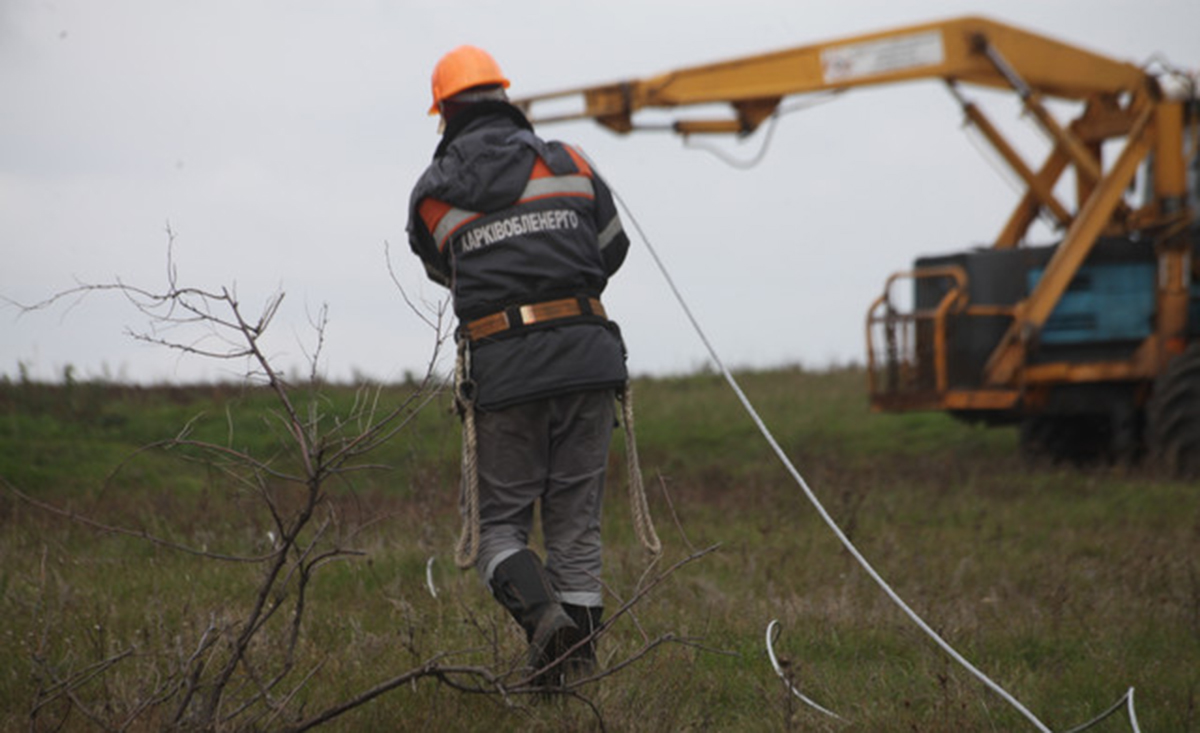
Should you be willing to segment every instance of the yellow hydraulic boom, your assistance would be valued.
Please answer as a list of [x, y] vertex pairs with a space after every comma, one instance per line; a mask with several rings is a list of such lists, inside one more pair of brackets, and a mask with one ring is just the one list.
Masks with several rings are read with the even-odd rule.
[[[674, 115], [669, 128], [682, 135], [717, 133], [747, 135], [769, 119], [789, 96], [919, 80], [942, 80], [962, 105], [965, 115], [1025, 184], [1026, 190], [992, 246], [998, 250], [1020, 246], [1038, 215], [1047, 214], [1066, 234], [1029, 296], [1003, 312], [1012, 322], [988, 359], [978, 385], [966, 389], [949, 387], [946, 376], [945, 320], [953, 313], [972, 313], [963, 285], [937, 308], [917, 317], [929, 318], [937, 348], [921, 368], [938, 376], [926, 389], [895, 392], [871, 385], [873, 403], [880, 408], [1012, 410], [1042, 385], [1074, 380], [1151, 379], [1186, 345], [1191, 248], [1182, 234], [1193, 214], [1187, 206], [1184, 103], [1166, 97], [1155, 76], [1141, 68], [1040, 35], [981, 17], [966, 17], [872, 33], [704, 65], [682, 68], [655, 76], [536, 95], [516, 100], [535, 124], [590, 118], [621, 134], [640, 130], [639, 111], [651, 108], [667, 110], [698, 105], [728, 104], [733, 114], [717, 119], [689, 119]], [[1161, 251], [1162, 279], [1157, 294], [1159, 316], [1153, 333], [1132, 358], [1096, 363], [1028, 363], [1028, 351], [1100, 236], [1126, 236], [1135, 231], [1151, 236]], [[973, 85], [1012, 91], [1053, 143], [1041, 165], [1029, 165], [960, 87]], [[1153, 197], [1134, 209], [1124, 198], [1136, 172], [1149, 159]], [[1059, 122], [1044, 103], [1049, 97], [1081, 102], [1083, 111], [1066, 123]], [[1054, 190], [1068, 169], [1075, 174], [1075, 203], [1063, 202]], [[868, 323], [887, 321], [889, 347], [899, 340], [894, 312]], [[1102, 157], [1103, 143], [1124, 140], [1111, 164]], [[548, 107], [559, 109], [572, 102], [582, 105], [574, 110], [540, 113]], [[876, 358], [868, 334], [868, 360]], [[996, 309], [980, 308], [978, 314], [996, 315]]]
[[[969, 17], [867, 34], [834, 41], [675, 70], [652, 77], [535, 95], [516, 101], [530, 111], [535, 124], [591, 117], [619, 133], [636, 130], [633, 114], [644, 108], [665, 108], [714, 103], [730, 103], [735, 113], [734, 118], [676, 122], [674, 128], [679, 133], [749, 133], [770, 116], [785, 96], [931, 78], [1007, 89], [1084, 101], [1100, 96], [1112, 98], [1145, 91], [1148, 76], [1141, 69], [984, 18]], [[542, 117], [535, 114], [545, 101], [581, 96], [585, 105], [581, 111]]]

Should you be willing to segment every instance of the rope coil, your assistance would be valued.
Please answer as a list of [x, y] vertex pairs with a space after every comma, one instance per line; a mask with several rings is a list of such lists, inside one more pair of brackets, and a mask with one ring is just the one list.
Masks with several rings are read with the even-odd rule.
[[458, 343], [458, 352], [456, 361], [454, 391], [456, 403], [463, 421], [462, 479], [461, 498], [462, 528], [455, 549], [455, 563], [462, 570], [471, 568], [478, 558], [480, 542], [480, 520], [476, 433], [474, 401], [469, 378], [469, 340], [461, 337]]
[[636, 536], [641, 544], [651, 555], [658, 556], [662, 551], [661, 542], [656, 532], [651, 518], [645, 491], [638, 455], [634, 424], [633, 399], [631, 381], [627, 380], [621, 398], [626, 447], [628, 476], [629, 480], [629, 496]]

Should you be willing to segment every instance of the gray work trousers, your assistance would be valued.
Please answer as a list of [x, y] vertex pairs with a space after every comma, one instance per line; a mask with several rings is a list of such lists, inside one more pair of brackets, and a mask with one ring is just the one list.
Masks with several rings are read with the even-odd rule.
[[545, 570], [561, 602], [583, 606], [601, 606], [603, 601], [601, 582], [601, 509], [608, 453], [614, 425], [614, 391], [610, 389], [575, 393], [524, 403], [498, 411], [479, 411], [476, 415], [477, 455], [481, 526], [479, 554], [476, 567], [489, 589], [495, 568], [511, 555], [527, 547], [534, 519], [535, 503], [541, 502], [542, 531], [546, 553]]

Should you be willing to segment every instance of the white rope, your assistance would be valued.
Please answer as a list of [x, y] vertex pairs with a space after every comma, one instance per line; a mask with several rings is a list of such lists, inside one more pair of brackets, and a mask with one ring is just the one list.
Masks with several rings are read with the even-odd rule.
[[841, 716], [825, 708], [806, 696], [797, 689], [783, 670], [773, 649], [773, 632], [778, 624], [778, 620], [772, 620], [768, 625], [766, 632], [766, 647], [770, 661], [776, 673], [785, 683], [793, 694], [809, 706], [827, 715], [839, 720], [844, 720]]
[[434, 581], [432, 569], [434, 563], [435, 557], [432, 556], [428, 558], [426, 566], [426, 579], [428, 590], [433, 598], [437, 598], [438, 594]]
[[[846, 549], [873, 580], [910, 620], [954, 660], [1013, 707], [1042, 733], [1054, 732], [1013, 696], [973, 665], [930, 627], [890, 586], [865, 558], [836, 523], [780, 446], [713, 347], [647, 236], [623, 199], [615, 191], [614, 196], [628, 216], [674, 296], [714, 362], [765, 439], [827, 525]], [[1066, 733], [1078, 733], [1098, 723], [1126, 702], [1133, 733], [1141, 733], [1134, 707], [1134, 688], [1130, 687], [1123, 698], [1107, 711], [1088, 723], [1072, 729]], [[767, 630], [768, 651], [776, 672], [783, 676], [771, 647], [772, 621]], [[837, 716], [804, 696], [788, 683], [793, 693], [815, 708], [830, 715]]]
[[1127, 707], [1133, 733], [1140, 733], [1140, 729], [1134, 705], [1134, 688], [1130, 687], [1127, 693], [1128, 706]]
[[1042, 733], [1054, 733], [1042, 722], [1013, 696], [969, 662], [917, 615], [877, 572], [838, 526], [779, 445], [731, 373], [726, 367], [697, 321], [658, 254], [624, 200], [614, 191], [615, 196], [642, 240], [677, 301], [714, 362], [767, 442], [827, 525], [850, 554], [903, 613], [953, 659], [1017, 710]]
[[1066, 733], [1079, 733], [1096, 725], [1113, 714], [1124, 705], [1127, 709], [1133, 733], [1141, 733], [1134, 708], [1134, 688], [1130, 687], [1125, 694], [1115, 703], [1106, 710], [1088, 722], [1063, 732]]

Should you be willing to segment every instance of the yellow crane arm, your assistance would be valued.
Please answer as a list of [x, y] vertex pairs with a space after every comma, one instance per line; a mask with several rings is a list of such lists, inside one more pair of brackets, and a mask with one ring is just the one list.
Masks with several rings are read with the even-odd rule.
[[[772, 114], [784, 96], [922, 79], [936, 79], [1017, 90], [1021, 93], [1084, 100], [1100, 95], [1115, 96], [1142, 91], [1150, 77], [1138, 67], [985, 18], [967, 17], [866, 34], [704, 65], [687, 67], [650, 77], [529, 96], [515, 100], [535, 123], [591, 118], [618, 132], [635, 130], [634, 113], [645, 108], [663, 108], [728, 102], [736, 112], [733, 119], [674, 122], [674, 130], [686, 134], [702, 132], [749, 133]], [[551, 101], [582, 98], [583, 108], [557, 114], [539, 115], [539, 109]]]
[[[1180, 100], [1166, 99], [1156, 77], [1140, 67], [983, 17], [970, 16], [865, 34], [768, 53], [678, 69], [650, 77], [534, 95], [513, 100], [535, 124], [590, 118], [621, 134], [650, 127], [634, 120], [641, 109], [730, 104], [734, 115], [719, 119], [684, 119], [670, 114], [670, 129], [678, 133], [750, 133], [775, 113], [784, 97], [927, 79], [944, 81], [959, 100], [967, 119], [984, 135], [1028, 188], [993, 246], [999, 249], [1019, 246], [1039, 211], [1049, 213], [1066, 236], [1035, 290], [1014, 311], [1014, 321], [986, 366], [986, 383], [995, 386], [1019, 384], [1026, 352], [1100, 235], [1164, 231], [1192, 217], [1185, 201], [1184, 108]], [[975, 105], [958, 92], [958, 85], [976, 85], [1016, 92], [1029, 115], [1051, 138], [1051, 151], [1040, 167], [1028, 165]], [[1153, 157], [1152, 199], [1134, 211], [1123, 198], [1138, 166]], [[1060, 124], [1042, 102], [1049, 97], [1082, 103], [1082, 112], [1067, 124]], [[1072, 207], [1057, 197], [1055, 188], [1067, 169], [1075, 173], [1076, 203]], [[1105, 141], [1126, 140], [1114, 164], [1106, 169], [1102, 155]], [[1165, 343], [1184, 316], [1174, 318], [1158, 337]], [[1176, 261], [1187, 256], [1183, 249], [1174, 247]], [[1174, 271], [1186, 266], [1172, 260]]]

